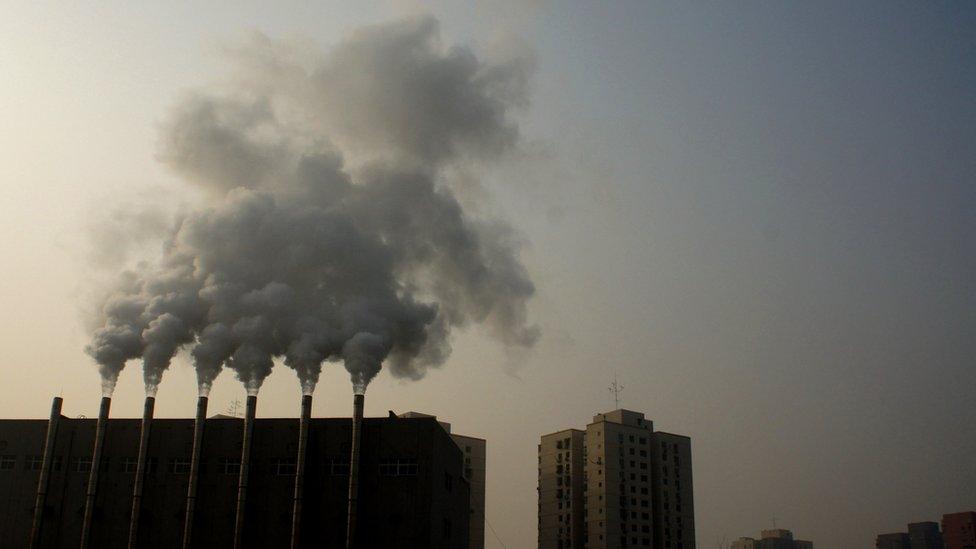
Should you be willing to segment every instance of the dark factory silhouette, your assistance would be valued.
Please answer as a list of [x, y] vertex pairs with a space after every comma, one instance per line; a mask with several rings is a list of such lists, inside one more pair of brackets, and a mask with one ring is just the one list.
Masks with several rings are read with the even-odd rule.
[[[361, 397], [357, 397], [356, 418], [311, 418], [311, 397], [303, 398], [300, 418], [254, 418], [256, 399], [251, 397], [244, 420], [224, 414], [206, 418], [206, 397], [200, 397], [196, 419], [152, 419], [152, 400], [148, 401], [143, 419], [107, 419], [109, 399], [105, 398], [99, 419], [62, 417], [62, 398], [54, 398], [50, 420], [0, 420], [0, 438], [6, 463], [20, 474], [0, 474], [0, 491], [7, 496], [0, 501], [0, 538], [8, 548], [106, 548], [239, 547], [243, 548], [368, 547], [427, 547], [464, 548], [483, 543], [483, 530], [473, 523], [483, 516], [484, 468], [477, 475], [470, 470], [471, 438], [450, 434], [450, 426], [431, 416], [413, 413], [377, 418], [362, 418]], [[151, 419], [153, 431], [144, 428]]]

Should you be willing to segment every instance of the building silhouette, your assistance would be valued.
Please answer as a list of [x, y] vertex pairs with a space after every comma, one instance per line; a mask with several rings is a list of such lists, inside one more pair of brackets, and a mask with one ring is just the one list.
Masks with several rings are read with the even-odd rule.
[[736, 540], [731, 543], [730, 549], [812, 549], [814, 544], [810, 541], [802, 540], [795, 540], [792, 531], [785, 529], [769, 529], [767, 530], [762, 530], [759, 539], [747, 537], [742, 537]]
[[910, 549], [910, 539], [908, 533], [888, 533], [886, 534], [879, 534], [876, 539], [876, 549]]
[[[463, 473], [470, 486], [470, 512], [469, 529], [470, 549], [483, 549], [485, 542], [485, 519], [486, 465], [486, 440], [481, 438], [453, 434], [451, 424], [443, 421], [438, 422], [452, 438], [462, 452], [464, 463]], [[428, 417], [436, 419], [436, 416], [415, 412], [407, 412], [398, 416], [404, 418]]]
[[611, 412], [596, 415], [585, 429], [568, 429], [542, 436], [538, 449], [538, 547], [546, 549], [644, 547], [687, 549], [695, 547], [695, 533], [691, 446], [689, 437], [653, 430], [653, 423], [637, 412], [619, 409]]
[[931, 521], [912, 523], [908, 524], [908, 532], [887, 533], [878, 535], [876, 539], [876, 549], [976, 549], [976, 512], [963, 512], [943, 515], [941, 529], [939, 523]]
[[[466, 445], [474, 457], [477, 439], [453, 437], [432, 417], [398, 417], [392, 414], [385, 418], [366, 418], [363, 422], [356, 531], [357, 547], [437, 547], [470, 549], [469, 524], [475, 517], [468, 478], [479, 476], [483, 495], [484, 460], [466, 462]], [[290, 546], [295, 487], [298, 419], [261, 419], [254, 421], [243, 539], [245, 548], [282, 548]], [[308, 430], [300, 538], [300, 547], [345, 547], [350, 460], [351, 423], [348, 418], [312, 418]], [[181, 547], [194, 428], [193, 419], [155, 419], [150, 433], [138, 527], [141, 534], [138, 546], [149, 549]], [[50, 457], [44, 505], [39, 517], [39, 548], [79, 548], [96, 420], [59, 417]], [[243, 419], [224, 416], [207, 418], [203, 438], [196, 504], [191, 527], [195, 547], [229, 547], [235, 527], [235, 506], [242, 455]], [[0, 420], [0, 519], [0, 546], [9, 549], [28, 548], [48, 426], [48, 420]], [[139, 419], [108, 419], [88, 547], [109, 549], [127, 547], [140, 429]]]
[[945, 549], [976, 549], [976, 512], [971, 511], [957, 513], [945, 514], [942, 519], [942, 526]]
[[745, 537], [740, 537], [739, 539], [732, 542], [729, 549], [759, 549], [759, 541], [753, 538]]
[[908, 533], [911, 549], [944, 549], [943, 540], [938, 522], [918, 522], [908, 524]]

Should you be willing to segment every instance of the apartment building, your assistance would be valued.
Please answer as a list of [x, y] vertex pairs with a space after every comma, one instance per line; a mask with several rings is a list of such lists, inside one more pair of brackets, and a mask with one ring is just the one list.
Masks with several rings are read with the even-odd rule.
[[547, 549], [581, 548], [602, 549], [625, 547], [653, 547], [661, 549], [695, 548], [694, 510], [691, 450], [689, 437], [654, 430], [653, 425], [642, 413], [619, 409], [611, 412], [596, 415], [585, 429], [568, 429], [542, 436], [538, 449], [538, 546]]

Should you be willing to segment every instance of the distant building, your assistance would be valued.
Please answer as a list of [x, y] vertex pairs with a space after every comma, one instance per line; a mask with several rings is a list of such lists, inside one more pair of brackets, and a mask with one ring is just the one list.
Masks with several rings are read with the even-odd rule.
[[695, 538], [691, 445], [688, 437], [653, 430], [653, 423], [645, 419], [643, 414], [626, 409], [595, 415], [585, 430], [569, 429], [542, 436], [538, 449], [538, 545], [541, 549], [647, 547], [662, 549], [692, 549], [696, 547]]
[[876, 549], [911, 549], [909, 534], [905, 533], [888, 533], [878, 535], [876, 539]]
[[944, 515], [942, 519], [942, 532], [945, 549], [976, 549], [976, 512], [968, 512], [954, 513]]
[[793, 533], [790, 530], [782, 529], [761, 530], [761, 538], [759, 542], [759, 549], [794, 549]]
[[737, 540], [731, 543], [730, 549], [759, 549], [759, 543], [755, 538], [742, 537]]
[[[390, 417], [364, 419], [360, 462], [357, 543], [359, 547], [436, 547], [470, 549], [469, 521], [474, 522], [470, 494], [475, 490], [466, 478], [483, 478], [483, 462], [474, 458], [477, 439], [453, 438], [434, 419]], [[298, 418], [260, 418], [254, 426], [244, 531], [246, 549], [289, 547], [294, 504]], [[314, 418], [310, 421], [306, 458], [301, 547], [342, 548], [345, 542], [351, 427], [349, 418]], [[181, 546], [194, 425], [193, 419], [155, 419], [152, 426], [139, 525], [139, 548], [168, 549]], [[206, 420], [195, 516], [192, 522], [194, 547], [228, 547], [233, 538], [243, 429], [240, 418], [211, 418]], [[78, 549], [96, 420], [61, 417], [56, 435], [40, 538], [41, 549]], [[5, 549], [27, 548], [48, 421], [44, 420], [0, 420], [0, 545]], [[90, 545], [92, 549], [125, 548], [127, 542], [140, 431], [139, 419], [109, 419], [107, 428]], [[466, 446], [471, 446], [471, 472], [467, 471]]]
[[793, 534], [790, 530], [782, 529], [761, 530], [760, 539], [744, 537], [740, 538], [732, 543], [730, 549], [812, 549], [814, 544], [810, 541], [800, 540], [793, 540]]
[[939, 524], [935, 522], [919, 522], [908, 524], [908, 532], [911, 549], [944, 549], [942, 536], [940, 529]]

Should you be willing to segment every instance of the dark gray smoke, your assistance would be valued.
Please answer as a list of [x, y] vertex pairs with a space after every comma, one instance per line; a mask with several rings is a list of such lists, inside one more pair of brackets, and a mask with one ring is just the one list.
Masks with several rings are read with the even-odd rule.
[[203, 203], [180, 218], [156, 262], [126, 273], [108, 295], [88, 351], [98, 362], [109, 394], [127, 359], [143, 358], [147, 391], [152, 393], [177, 350], [190, 345], [203, 395], [224, 366], [233, 370], [252, 395], [257, 392], [278, 357], [297, 372], [304, 392], [312, 393], [324, 362], [343, 360], [357, 392], [362, 392], [385, 363], [395, 376], [417, 379], [448, 358], [451, 328], [477, 323], [505, 345], [531, 347], [539, 332], [526, 321], [526, 302], [535, 293], [508, 227], [499, 221], [476, 219], [464, 211], [452, 191], [451, 174], [491, 160], [516, 145], [517, 131], [509, 112], [524, 103], [531, 64], [522, 59], [485, 63], [464, 48], [442, 48], [435, 19], [425, 17], [357, 30], [326, 55], [280, 44], [260, 36], [234, 54], [238, 67], [230, 93], [197, 92], [182, 99], [162, 128], [158, 158], [204, 193]]

